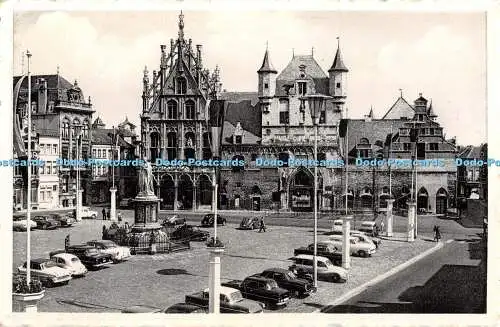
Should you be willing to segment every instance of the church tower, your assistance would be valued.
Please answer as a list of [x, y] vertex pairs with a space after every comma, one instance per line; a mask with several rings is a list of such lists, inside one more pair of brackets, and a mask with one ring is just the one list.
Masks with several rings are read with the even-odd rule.
[[337, 36], [338, 47], [333, 63], [331, 67], [328, 71], [329, 75], [329, 94], [334, 97], [333, 101], [334, 107], [336, 112], [344, 112], [345, 101], [347, 94], [347, 76], [348, 70], [343, 61], [340, 48], [339, 39]]
[[257, 71], [258, 75], [258, 95], [261, 105], [261, 110], [264, 112], [268, 112], [270, 108], [271, 101], [275, 94], [276, 86], [276, 78], [277, 72], [272, 65], [269, 56], [269, 52], [266, 47], [266, 50], [261, 68]]

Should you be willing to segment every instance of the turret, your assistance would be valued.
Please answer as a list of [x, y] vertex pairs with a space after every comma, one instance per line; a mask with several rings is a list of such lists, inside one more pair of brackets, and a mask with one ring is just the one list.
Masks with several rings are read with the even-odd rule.
[[337, 36], [338, 45], [336, 54], [333, 63], [331, 67], [328, 71], [329, 75], [329, 94], [334, 97], [333, 101], [335, 106], [335, 111], [343, 111], [344, 106], [347, 94], [347, 76], [348, 70], [343, 61], [340, 48], [339, 39]]
[[263, 111], [268, 111], [271, 99], [275, 94], [276, 82], [276, 78], [277, 72], [272, 65], [269, 56], [269, 52], [266, 47], [266, 50], [261, 68], [257, 71], [258, 75], [258, 94], [262, 107]]

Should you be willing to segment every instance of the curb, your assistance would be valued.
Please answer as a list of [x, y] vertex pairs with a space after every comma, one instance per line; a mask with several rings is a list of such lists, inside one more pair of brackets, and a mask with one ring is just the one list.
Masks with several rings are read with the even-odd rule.
[[[454, 240], [450, 240], [446, 242], [440, 242], [435, 246], [427, 250], [405, 262], [376, 277], [373, 279], [351, 290], [327, 305], [323, 306], [323, 308], [327, 306], [336, 306], [363, 292], [369, 287], [373, 286], [385, 279], [405, 269], [411, 265], [435, 252], [443, 247], [445, 243], [448, 244]], [[321, 313], [322, 308], [321, 308], [314, 311], [314, 313]]]

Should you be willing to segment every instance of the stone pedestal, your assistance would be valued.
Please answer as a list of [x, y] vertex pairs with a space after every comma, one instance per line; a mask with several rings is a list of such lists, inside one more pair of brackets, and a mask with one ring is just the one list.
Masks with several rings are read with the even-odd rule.
[[386, 236], [391, 237], [393, 236], [393, 207], [394, 199], [391, 199], [387, 200], [386, 222]]
[[417, 207], [416, 202], [409, 202], [407, 203], [408, 207], [408, 213], [407, 234], [407, 241], [410, 242], [414, 242], [415, 238], [415, 230], [416, 208]]
[[142, 233], [144, 232], [160, 230], [162, 227], [158, 220], [158, 204], [160, 200], [156, 195], [145, 195], [139, 194], [133, 201], [135, 210], [134, 215], [134, 224], [132, 227], [132, 233]]
[[350, 224], [353, 219], [353, 215], [347, 215], [342, 218], [343, 222], [342, 229], [342, 267], [345, 269], [350, 269], [350, 260], [351, 262], [350, 253], [350, 230], [351, 232]]
[[220, 248], [208, 248], [210, 252], [209, 271], [209, 313], [220, 313], [220, 273], [221, 257], [225, 249], [218, 247]]
[[37, 313], [37, 305], [38, 301], [44, 297], [45, 291], [46, 290], [36, 293], [25, 294], [13, 293], [12, 295], [13, 303], [18, 306], [16, 311], [18, 311], [29, 313]]
[[117, 189], [115, 188], [110, 188], [111, 198], [110, 218], [110, 220], [115, 221], [117, 221], [116, 210], [116, 193]]

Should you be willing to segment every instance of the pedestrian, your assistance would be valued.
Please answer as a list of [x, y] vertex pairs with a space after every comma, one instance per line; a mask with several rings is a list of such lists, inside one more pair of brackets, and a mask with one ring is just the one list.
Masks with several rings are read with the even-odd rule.
[[107, 219], [110, 220], [111, 220], [110, 215], [110, 210], [108, 210], [107, 213]]
[[104, 207], [102, 210], [103, 220], [106, 220], [106, 210]]
[[122, 216], [121, 212], [118, 212], [117, 217], [119, 222], [123, 221], [122, 220]]
[[439, 231], [439, 226], [435, 225], [433, 229], [433, 230], [435, 234], [434, 239], [436, 242], [440, 242], [439, 241], [441, 237], [440, 230]]
[[264, 218], [262, 217], [261, 216], [260, 222], [260, 226], [259, 233], [263, 231], [264, 232], [266, 232], [266, 227], [264, 222]]
[[382, 234], [386, 234], [385, 227], [385, 225], [382, 219], [380, 226], [380, 229]]

